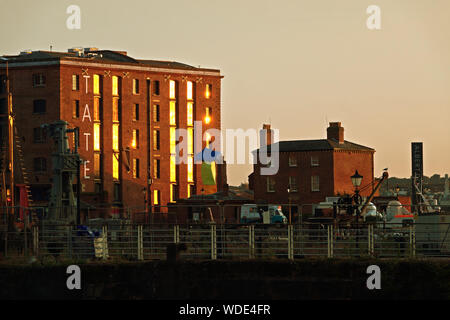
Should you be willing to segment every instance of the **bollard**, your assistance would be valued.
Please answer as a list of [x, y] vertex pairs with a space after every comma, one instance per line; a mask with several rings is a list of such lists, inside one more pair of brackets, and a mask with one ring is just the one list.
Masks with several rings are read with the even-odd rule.
[[217, 240], [216, 235], [217, 237], [216, 229], [216, 225], [211, 225], [211, 258], [212, 260], [216, 260], [217, 258]]

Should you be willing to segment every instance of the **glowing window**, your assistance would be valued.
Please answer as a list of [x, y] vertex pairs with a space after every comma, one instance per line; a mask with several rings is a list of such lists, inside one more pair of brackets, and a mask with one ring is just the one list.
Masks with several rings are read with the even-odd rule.
[[133, 178], [139, 178], [139, 159], [133, 159]]
[[119, 122], [119, 99], [117, 98], [113, 98], [113, 108], [112, 112], [113, 116], [113, 122]]
[[174, 202], [174, 186], [172, 183], [170, 186], [170, 200], [168, 201], [173, 202]]
[[139, 94], [139, 80], [137, 79], [133, 79], [133, 94]]
[[113, 126], [112, 139], [113, 143], [112, 147], [114, 151], [119, 151], [119, 125], [117, 124], [113, 124]]
[[189, 100], [193, 100], [193, 83], [190, 81], [188, 81], [187, 84], [187, 99]]
[[100, 93], [100, 76], [95, 74], [94, 73], [93, 80], [93, 92], [94, 94], [99, 95]]
[[154, 190], [153, 193], [153, 204], [155, 205], [159, 205], [159, 190]]
[[176, 99], [176, 82], [172, 80], [170, 80], [170, 99]]
[[211, 139], [211, 135], [207, 132], [206, 131], [205, 136], [206, 147], [209, 147], [210, 145]]
[[187, 125], [189, 126], [193, 126], [193, 102], [188, 102], [187, 105]]
[[173, 154], [171, 157], [170, 155], [170, 182], [176, 182], [176, 158]]
[[205, 109], [205, 119], [204, 119], [206, 124], [208, 124], [212, 121], [211, 120], [212, 109], [208, 107], [208, 108]]
[[170, 125], [176, 125], [176, 102], [174, 101], [170, 101]]
[[175, 154], [176, 152], [176, 128], [174, 127], [170, 127], [170, 152], [171, 154]]
[[115, 153], [114, 155], [113, 153], [113, 179], [118, 180], [119, 180], [119, 155]]
[[188, 128], [187, 131], [188, 135], [187, 138], [187, 142], [188, 154], [192, 154], [194, 153], [193, 144], [193, 128]]
[[154, 130], [153, 133], [153, 150], [160, 150], [160, 131], [156, 130]]
[[94, 142], [94, 151], [100, 151], [100, 124], [98, 123], [94, 123]]
[[118, 77], [116, 76], [112, 76], [112, 95], [118, 96], [116, 95], [118, 95]]
[[187, 172], [187, 178], [188, 182], [192, 182], [194, 181], [193, 176], [194, 167], [193, 164], [193, 157], [191, 156], [188, 157]]
[[212, 86], [211, 84], [207, 84], [206, 87], [205, 94], [205, 96], [208, 100], [211, 96], [212, 92]]
[[100, 170], [100, 161], [101, 157], [100, 153], [94, 153], [94, 176], [99, 179], [101, 171]]
[[132, 147], [136, 149], [139, 148], [139, 130], [133, 130]]

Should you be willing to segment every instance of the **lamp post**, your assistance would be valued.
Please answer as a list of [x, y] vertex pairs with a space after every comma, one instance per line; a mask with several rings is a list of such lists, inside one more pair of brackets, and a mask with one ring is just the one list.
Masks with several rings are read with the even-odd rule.
[[356, 210], [356, 248], [358, 251], [359, 247], [358, 230], [359, 216], [360, 212], [359, 211], [359, 205], [361, 204], [362, 200], [360, 195], [359, 194], [359, 187], [361, 184], [363, 176], [360, 175], [357, 170], [356, 170], [354, 175], [350, 177], [353, 185], [355, 189], [355, 192], [353, 196], [353, 202], [355, 203], [354, 210]]

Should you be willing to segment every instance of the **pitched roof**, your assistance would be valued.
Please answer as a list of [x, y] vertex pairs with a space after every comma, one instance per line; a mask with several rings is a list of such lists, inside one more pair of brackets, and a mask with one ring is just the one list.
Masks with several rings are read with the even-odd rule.
[[[338, 140], [332, 139], [320, 139], [316, 140], [303, 140], [281, 141], [272, 145], [278, 145], [279, 152], [290, 152], [313, 151], [340, 150], [350, 150], [369, 151], [376, 152], [373, 148], [368, 147], [347, 141], [340, 145]], [[267, 147], [261, 147], [260, 150], [266, 150], [271, 151], [271, 144]], [[258, 149], [252, 152], [258, 151]]]

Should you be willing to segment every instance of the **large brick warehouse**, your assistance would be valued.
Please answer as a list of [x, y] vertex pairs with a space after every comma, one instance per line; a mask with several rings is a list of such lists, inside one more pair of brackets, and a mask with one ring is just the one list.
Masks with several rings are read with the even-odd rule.
[[[125, 52], [89, 48], [85, 49], [70, 49], [66, 52], [30, 51], [14, 56], [4, 56], [8, 61], [10, 88], [17, 135], [20, 142], [34, 205], [45, 205], [51, 185], [51, 164], [52, 142], [41, 125], [61, 120], [68, 122], [68, 128], [80, 128], [79, 152], [83, 162], [81, 169], [82, 192], [81, 197], [84, 206], [112, 208], [139, 208], [147, 210], [154, 206], [164, 206], [195, 194], [209, 194], [222, 190], [222, 186], [226, 184], [223, 166], [213, 167], [215, 177], [214, 184], [203, 181], [200, 164], [194, 163], [193, 137], [201, 130], [201, 138], [208, 128], [221, 129], [221, 70], [198, 68], [176, 62], [134, 59]], [[188, 137], [188, 162], [180, 164], [175, 164], [175, 129], [186, 129]], [[5, 61], [0, 61], [0, 113], [7, 114], [7, 98], [5, 86], [6, 66]], [[1, 137], [5, 142], [8, 126], [4, 116], [1, 125]], [[202, 143], [202, 148], [208, 147], [210, 141], [207, 136]], [[69, 144], [72, 149], [74, 141], [69, 135]], [[201, 129], [193, 124], [202, 122]], [[17, 176], [21, 170], [15, 170]]]

